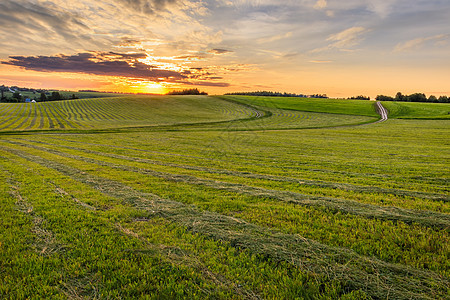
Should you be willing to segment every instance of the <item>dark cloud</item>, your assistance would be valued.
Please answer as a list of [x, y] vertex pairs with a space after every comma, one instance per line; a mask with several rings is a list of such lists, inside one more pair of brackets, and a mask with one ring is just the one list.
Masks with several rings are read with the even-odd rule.
[[218, 87], [229, 87], [230, 85], [229, 83], [221, 82], [200, 81], [199, 81], [195, 82], [181, 82], [184, 84], [188, 85], [201, 86]]
[[39, 56], [10, 56], [10, 61], [3, 61], [2, 64], [17, 66], [30, 70], [45, 72], [63, 72], [80, 73], [110, 76], [117, 76], [122, 77], [146, 79], [154, 81], [160, 81], [159, 78], [172, 79], [178, 80], [187, 77], [177, 71], [164, 70], [139, 62], [136, 58], [142, 58], [144, 54], [139, 53], [133, 54], [127, 54], [111, 52], [90, 52], [88, 53], [80, 53], [75, 55]]
[[85, 33], [90, 30], [83, 22], [81, 17], [61, 10], [56, 7], [48, 6], [43, 6], [36, 3], [32, 3], [28, 1], [20, 1], [2, 0], [0, 3], [0, 33], [2, 32], [6, 35], [14, 34], [17, 39], [33, 39], [33, 35], [37, 33], [50, 36], [57, 35], [69, 41], [77, 40], [91, 40]]
[[219, 49], [215, 48], [217, 49], [213, 49], [209, 51], [209, 53], [216, 54], [224, 54], [233, 52], [234, 51], [223, 49]]
[[129, 59], [147, 58], [147, 54], [143, 53], [125, 53], [109, 52], [110, 55], [116, 58]]
[[180, 2], [179, 0], [115, 0], [118, 2], [126, 6], [127, 7], [134, 9], [133, 10], [147, 14], [154, 14], [165, 9], [168, 5], [173, 4]]

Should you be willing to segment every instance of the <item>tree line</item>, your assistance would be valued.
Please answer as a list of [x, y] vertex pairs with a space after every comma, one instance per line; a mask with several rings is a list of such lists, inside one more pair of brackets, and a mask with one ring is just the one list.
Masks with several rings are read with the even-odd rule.
[[208, 93], [199, 91], [197, 88], [194, 88], [192, 89], [177, 90], [169, 92], [168, 91], [167, 95], [208, 95]]
[[440, 103], [450, 103], [450, 98], [447, 96], [440, 96], [439, 98], [435, 97], [437, 96], [431, 95], [427, 98], [425, 94], [423, 93], [416, 93], [409, 95], [404, 95], [400, 92], [398, 92], [395, 97], [388, 96], [384, 95], [378, 95], [375, 100], [382, 101], [389, 101], [410, 102], [419, 102]]
[[25, 102], [26, 99], [28, 99], [41, 102], [48, 101], [66, 100], [73, 99], [78, 99], [78, 97], [74, 94], [67, 96], [63, 95], [56, 91], [49, 93], [41, 92], [39, 97], [35, 96], [31, 98], [32, 97], [26, 97], [22, 95], [19, 91], [15, 91], [10, 98], [4, 95], [4, 91], [2, 90], [1, 102], [14, 103]]
[[312, 98], [328, 98], [326, 94], [320, 94], [308, 95], [302, 94], [288, 93], [284, 92], [284, 93], [279, 92], [265, 91], [257, 91], [253, 92], [239, 92], [227, 93], [224, 95], [233, 95], [254, 96], [258, 96], [279, 97], [293, 97]]

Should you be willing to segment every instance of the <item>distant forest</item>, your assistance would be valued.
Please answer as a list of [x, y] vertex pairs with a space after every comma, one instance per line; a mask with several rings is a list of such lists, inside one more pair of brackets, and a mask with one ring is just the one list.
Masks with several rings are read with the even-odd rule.
[[450, 98], [447, 96], [440, 96], [439, 98], [435, 97], [437, 96], [431, 95], [427, 98], [425, 94], [421, 93], [416, 93], [409, 95], [404, 95], [400, 92], [398, 92], [395, 97], [393, 97], [382, 95], [378, 95], [375, 100], [384, 101], [389, 101], [410, 102], [418, 102], [439, 103], [450, 103]]
[[326, 94], [305, 95], [305, 94], [286, 93], [267, 91], [258, 91], [254, 92], [239, 92], [227, 93], [224, 95], [234, 95], [255, 96], [261, 96], [280, 97], [292, 97], [313, 98], [328, 98]]
[[201, 92], [196, 88], [192, 89], [190, 89], [178, 90], [172, 91], [166, 94], [169, 95], [207, 95], [209, 94], [205, 92]]

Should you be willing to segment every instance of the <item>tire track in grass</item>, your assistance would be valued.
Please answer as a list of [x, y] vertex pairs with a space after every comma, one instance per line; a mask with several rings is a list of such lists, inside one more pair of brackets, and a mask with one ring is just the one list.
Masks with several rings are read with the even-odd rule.
[[379, 206], [372, 204], [362, 203], [357, 201], [337, 198], [307, 195], [294, 192], [273, 190], [257, 187], [248, 186], [243, 184], [233, 183], [195, 177], [196, 176], [174, 174], [134, 167], [102, 161], [95, 159], [63, 152], [56, 150], [10, 140], [5, 142], [15, 145], [26, 147], [55, 154], [60, 156], [91, 163], [101, 166], [148, 175], [166, 180], [204, 186], [219, 190], [232, 192], [262, 198], [268, 198], [283, 202], [288, 203], [306, 206], [313, 206], [326, 207], [333, 210], [338, 211], [371, 219], [372, 218], [383, 220], [400, 221], [408, 224], [412, 224], [416, 223], [426, 227], [439, 228], [449, 232], [450, 230], [450, 215], [432, 211], [407, 209], [388, 206]]
[[141, 210], [146, 211], [150, 216], [159, 216], [185, 227], [190, 231], [218, 241], [225, 241], [237, 248], [247, 249], [252, 252], [268, 257], [275, 261], [285, 261], [299, 267], [304, 271], [323, 276], [330, 280], [337, 280], [346, 284], [356, 290], [361, 289], [372, 297], [380, 299], [434, 299], [446, 297], [450, 284], [448, 279], [433, 272], [413, 268], [402, 265], [387, 263], [378, 259], [359, 255], [348, 249], [328, 246], [295, 234], [286, 234], [252, 224], [236, 218], [207, 211], [201, 211], [194, 206], [162, 198], [154, 194], [141, 192], [119, 182], [92, 175], [75, 168], [12, 148], [2, 147], [3, 150], [48, 168], [53, 169], [77, 181], [92, 187], [109, 196], [123, 201]]
[[377, 113], [380, 115], [381, 119], [375, 122], [373, 124], [383, 122], [388, 120], [388, 112], [386, 108], [380, 103], [382, 102], [377, 101], [375, 104], [375, 108]]
[[268, 180], [276, 182], [285, 182], [308, 186], [323, 188], [336, 189], [361, 193], [373, 193], [421, 198], [436, 201], [450, 202], [450, 197], [443, 194], [431, 193], [389, 188], [382, 188], [375, 186], [362, 186], [344, 183], [339, 183], [304, 179], [300, 178], [294, 178], [263, 174], [257, 174], [249, 172], [245, 172], [188, 165], [184, 165], [168, 162], [141, 158], [109, 153], [84, 148], [38, 141], [34, 141], [21, 138], [17, 139], [29, 143], [34, 143], [74, 150], [106, 157], [114, 158], [127, 161], [137, 162], [161, 166], [165, 166], [189, 170], [205, 172], [212, 174], [218, 174], [255, 179]]

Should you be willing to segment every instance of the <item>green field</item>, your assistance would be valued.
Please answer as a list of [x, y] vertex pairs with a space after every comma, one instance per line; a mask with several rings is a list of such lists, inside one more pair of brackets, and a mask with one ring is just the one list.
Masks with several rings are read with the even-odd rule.
[[421, 103], [399, 102], [384, 102], [385, 107], [387, 108], [389, 112], [391, 117], [395, 118], [410, 119], [450, 119], [450, 106], [446, 103]]
[[123, 96], [119, 97], [26, 104], [0, 104], [0, 299], [69, 298], [186, 299], [449, 299], [450, 273], [449, 121], [441, 118], [450, 107], [445, 105], [406, 103], [383, 103], [390, 112], [390, 119], [379, 124], [373, 102], [320, 99], [183, 96]]

